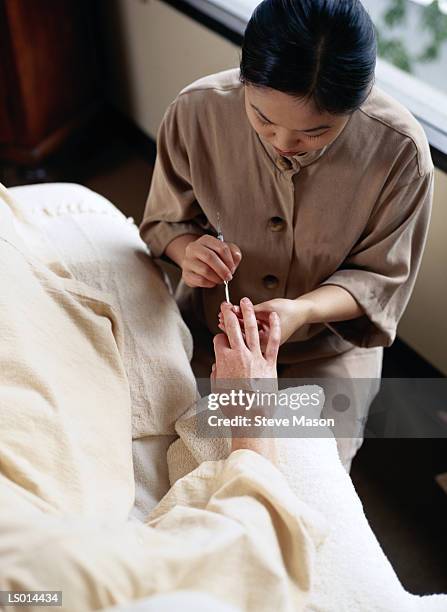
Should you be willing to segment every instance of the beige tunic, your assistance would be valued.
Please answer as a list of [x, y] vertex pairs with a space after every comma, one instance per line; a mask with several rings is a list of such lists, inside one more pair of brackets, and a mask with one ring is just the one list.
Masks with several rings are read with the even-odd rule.
[[[237, 243], [244, 255], [230, 287], [232, 302], [248, 295], [255, 304], [273, 298], [295, 298], [324, 284], [338, 285], [350, 292], [364, 309], [365, 315], [355, 320], [328, 325], [314, 324], [301, 329], [282, 348], [282, 361], [293, 362], [342, 353], [354, 347], [390, 346], [395, 336], [397, 324], [409, 299], [421, 259], [430, 216], [433, 182], [433, 168], [428, 144], [422, 128], [405, 108], [375, 87], [362, 108], [353, 113], [343, 131], [333, 143], [321, 150], [289, 159], [278, 155], [253, 129], [246, 116], [243, 85], [239, 81], [239, 69], [232, 69], [200, 79], [182, 90], [166, 111], [157, 137], [158, 155], [140, 232], [155, 257], [161, 257], [171, 240], [184, 233], [214, 233], [219, 210], [226, 241]], [[224, 296], [223, 285], [212, 289], [194, 289], [194, 301], [210, 332], [217, 333], [217, 313]]]

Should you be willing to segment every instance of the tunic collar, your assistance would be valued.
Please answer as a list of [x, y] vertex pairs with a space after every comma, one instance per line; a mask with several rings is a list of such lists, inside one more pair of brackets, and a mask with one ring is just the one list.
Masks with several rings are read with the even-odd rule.
[[274, 165], [283, 171], [288, 171], [293, 170], [297, 172], [303, 167], [305, 167], [313, 163], [322, 157], [330, 145], [327, 145], [321, 149], [305, 153], [304, 154], [287, 157], [280, 155], [270, 143], [263, 139], [260, 135], [256, 133], [258, 139], [272, 161]]

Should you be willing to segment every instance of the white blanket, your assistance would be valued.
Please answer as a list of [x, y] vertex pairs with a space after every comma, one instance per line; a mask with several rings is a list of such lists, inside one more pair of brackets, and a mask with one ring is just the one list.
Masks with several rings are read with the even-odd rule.
[[[124, 343], [121, 349], [130, 377], [134, 438], [149, 433], [163, 434], [134, 441], [134, 465], [140, 493], [136, 516], [143, 518], [146, 510], [154, 507], [170, 486], [164, 456], [168, 445], [174, 438], [172, 424], [190, 403], [175, 384], [177, 380], [184, 380], [191, 394], [192, 387], [186, 359], [190, 352], [189, 339], [171, 297], [166, 299], [167, 289], [162, 287], [163, 300], [148, 285], [147, 300], [136, 276], [130, 294], [123, 293], [112, 273], [116, 270], [124, 277], [132, 264], [138, 267], [138, 279], [151, 274], [141, 265], [143, 253], [134, 226], [123, 223], [123, 217], [107, 200], [77, 185], [43, 185], [12, 190], [21, 201], [14, 209], [25, 244], [32, 244], [34, 255], [48, 255], [48, 240], [57, 254], [63, 253], [70, 270], [56, 257], [46, 262], [52, 270], [61, 276], [70, 277], [74, 271], [77, 279], [109, 292], [116, 310], [126, 315], [134, 297], [132, 292], [137, 291], [140, 317], [134, 329], [131, 316], [124, 316], [125, 341], [128, 334], [137, 339], [133, 349]], [[315, 582], [308, 609], [313, 612], [446, 611], [447, 606], [446, 596], [416, 597], [405, 592], [380, 547], [365, 518], [361, 504], [348, 476], [340, 464], [334, 439], [286, 439], [280, 441], [281, 468], [288, 482], [300, 501], [322, 513], [331, 527], [315, 558]], [[188, 413], [177, 422], [176, 430], [180, 437], [168, 450], [169, 475], [172, 484], [205, 460], [225, 458], [228, 453], [228, 440], [202, 440], [197, 437]], [[155, 365], [169, 368], [169, 386], [158, 371], [156, 385], [149, 385], [150, 377], [145, 378], [145, 353], [152, 354], [152, 347], [138, 341], [138, 329], [147, 329], [144, 317], [149, 317], [152, 325], [159, 326], [166, 314], [170, 319], [174, 346], [163, 344], [163, 336], [157, 327], [157, 347], [166, 360]], [[147, 601], [148, 609], [163, 609], [158, 596]], [[120, 506], [114, 505], [115, 515], [128, 508], [128, 498], [122, 497]], [[90, 498], [93, 502], [98, 491], [96, 487]], [[179, 601], [174, 592], [172, 606]], [[122, 257], [128, 258], [124, 267]]]
[[[280, 472], [267, 460], [250, 450], [239, 450], [223, 461], [207, 461], [175, 484], [143, 522], [128, 519], [134, 492], [131, 446], [131, 397], [123, 362], [124, 348], [123, 323], [119, 312], [109, 301], [109, 295], [70, 277], [70, 273], [60, 262], [51, 269], [31, 251], [15, 230], [14, 203], [0, 183], [0, 474], [0, 591], [61, 590], [63, 611], [85, 612], [181, 589], [205, 594], [236, 609], [269, 612], [277, 606], [286, 612], [302, 611], [311, 591], [316, 551], [328, 528], [320, 514], [296, 499]], [[29, 611], [42, 609], [30, 601]]]
[[58, 274], [68, 275], [88, 286], [106, 293], [115, 310], [119, 312], [123, 326], [123, 362], [129, 381], [132, 406], [132, 429], [133, 439], [151, 435], [173, 435], [175, 421], [196, 398], [195, 382], [189, 363], [192, 352], [191, 336], [165, 283], [160, 270], [151, 259], [134, 223], [103, 197], [80, 185], [65, 183], [55, 183], [12, 188], [10, 192], [14, 199], [10, 201], [17, 221], [15, 228], [33, 255]]
[[[404, 590], [368, 523], [360, 500], [349, 477], [340, 461], [335, 440], [325, 432], [328, 437], [316, 438], [279, 438], [280, 468], [297, 498], [322, 514], [331, 528], [325, 540], [318, 550], [315, 565], [315, 580], [311, 596], [305, 609], [314, 612], [404, 612], [447, 611], [447, 595], [437, 595], [421, 597], [410, 594]], [[168, 448], [168, 464], [171, 483], [175, 482], [203, 461], [210, 459], [220, 459], [228, 455], [230, 443], [228, 438], [200, 438], [197, 434], [196, 411], [206, 410], [206, 400], [202, 400], [199, 406], [193, 406], [175, 425], [180, 438]]]

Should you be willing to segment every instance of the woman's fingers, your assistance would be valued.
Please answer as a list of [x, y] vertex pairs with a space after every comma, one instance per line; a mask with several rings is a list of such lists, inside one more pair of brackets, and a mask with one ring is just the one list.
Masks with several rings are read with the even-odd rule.
[[[236, 245], [223, 242], [215, 237], [210, 235], [205, 235], [190, 243], [185, 250], [185, 257], [182, 265], [185, 281], [191, 286], [212, 287], [223, 282], [232, 280], [233, 275], [242, 257], [241, 251]], [[209, 285], [201, 281], [200, 283], [194, 275], [199, 276], [213, 284]], [[190, 282], [186, 280], [191, 275]]]
[[248, 348], [253, 351], [260, 351], [260, 344], [259, 339], [258, 326], [252, 304], [249, 298], [245, 297], [240, 301], [243, 318], [245, 337]]
[[230, 305], [224, 302], [221, 307], [222, 312], [224, 321], [224, 325], [230, 346], [233, 349], [240, 349], [246, 346], [242, 334], [241, 328], [239, 322]]
[[238, 266], [242, 258], [242, 253], [240, 249], [236, 244], [232, 243], [228, 243], [231, 252], [234, 265], [233, 275], [235, 270]]
[[256, 314], [263, 312], [269, 312], [273, 311], [272, 304], [273, 299], [265, 302], [254, 305], [254, 310]]
[[254, 307], [254, 311], [257, 319], [260, 324], [264, 324], [268, 326], [269, 325], [270, 317], [271, 312], [277, 312], [275, 308], [274, 300], [273, 300], [262, 303], [256, 304]]
[[[228, 244], [220, 240], [213, 236], [209, 235], [206, 235], [201, 238], [200, 243], [205, 246], [210, 250], [217, 254], [224, 265], [227, 269], [229, 274], [233, 273], [235, 269], [235, 262], [233, 261], [233, 257], [232, 252]], [[223, 277], [222, 276], [223, 280], [228, 280]]]
[[205, 278], [216, 285], [222, 283], [222, 279], [212, 268], [202, 261], [198, 259], [194, 259], [190, 264], [190, 271], [196, 274]]
[[276, 312], [271, 312], [269, 318], [270, 328], [266, 347], [265, 352], [265, 356], [266, 360], [272, 363], [276, 363], [279, 348], [281, 340], [281, 335], [280, 318]]
[[203, 245], [201, 248], [197, 250], [197, 255], [198, 263], [201, 262], [214, 272], [219, 278], [220, 282], [225, 281], [230, 281], [232, 278], [231, 268], [233, 267], [232, 261], [229, 267], [224, 261], [223, 261], [215, 251]]
[[183, 274], [183, 279], [188, 286], [193, 287], [211, 288], [215, 287], [217, 283], [209, 280], [203, 276], [198, 274], [191, 271], [188, 271]]
[[268, 324], [270, 318], [271, 310], [256, 310], [257, 307], [255, 305], [254, 309], [255, 315], [259, 323], [266, 324]]

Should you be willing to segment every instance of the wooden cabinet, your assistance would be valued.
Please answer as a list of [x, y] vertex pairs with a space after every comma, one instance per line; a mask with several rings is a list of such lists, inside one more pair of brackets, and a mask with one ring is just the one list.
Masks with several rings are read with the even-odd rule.
[[69, 136], [82, 128], [99, 108], [101, 98], [98, 74], [93, 10], [95, 2], [91, 0], [0, 0], [0, 161], [32, 166], [41, 162], [67, 140]]

